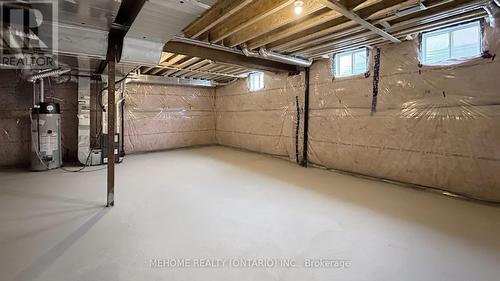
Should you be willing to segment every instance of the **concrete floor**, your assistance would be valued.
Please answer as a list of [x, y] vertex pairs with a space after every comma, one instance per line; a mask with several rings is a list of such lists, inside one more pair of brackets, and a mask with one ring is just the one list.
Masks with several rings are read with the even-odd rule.
[[[85, 173], [6, 171], [0, 173], [0, 280], [60, 280], [190, 280], [406, 280], [466, 280], [499, 281], [500, 275], [500, 208], [492, 207], [445, 197], [435, 194], [357, 178], [317, 169], [305, 169], [288, 162], [256, 154], [219, 147], [209, 147], [129, 156], [117, 168], [116, 207], [108, 209], [103, 208], [105, 197], [105, 170]], [[175, 262], [202, 261], [207, 258], [226, 261], [225, 266], [203, 267], [167, 267]], [[305, 267], [304, 262], [311, 259], [334, 260], [346, 264], [323, 264], [313, 268]], [[255, 262], [266, 261], [266, 266], [242, 266], [242, 261]], [[163, 267], [151, 267], [152, 258], [164, 261]], [[284, 260], [289, 264], [272, 264]]]

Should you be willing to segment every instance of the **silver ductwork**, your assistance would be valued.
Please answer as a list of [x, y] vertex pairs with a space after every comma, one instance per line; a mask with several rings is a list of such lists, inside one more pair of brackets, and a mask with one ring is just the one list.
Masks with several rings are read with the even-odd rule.
[[58, 69], [54, 70], [46, 70], [31, 76], [27, 79], [28, 81], [33, 83], [40, 79], [43, 79], [49, 77], [55, 76], [59, 76], [68, 72], [71, 70], [70, 68], [66, 66], [63, 66]]
[[168, 77], [162, 76], [146, 75], [140, 74], [142, 75], [130, 75], [125, 82], [130, 83], [142, 83], [149, 84], [172, 85], [191, 86], [194, 87], [214, 87], [215, 83], [209, 80], [186, 79], [180, 78]]
[[292, 56], [289, 56], [273, 52], [268, 51], [263, 49], [262, 53], [249, 50], [245, 45], [241, 45], [241, 50], [201, 41], [180, 36], [176, 36], [172, 41], [180, 42], [193, 45], [210, 48], [213, 49], [228, 52], [244, 55], [248, 57], [252, 57], [265, 59], [288, 64], [303, 67], [307, 67], [311, 66], [312, 62], [306, 59], [301, 58]]
[[182, 29], [204, 13], [210, 6], [195, 0], [184, 1], [172, 0], [147, 0], [126, 35], [124, 39], [122, 55], [122, 62], [148, 66], [157, 66], [160, 62], [163, 47], [169, 40], [182, 31]]
[[222, 51], [235, 53], [238, 54], [244, 54], [240, 50], [233, 48], [227, 47], [220, 45], [210, 43], [194, 39], [188, 38], [181, 36], [176, 36], [170, 41], [175, 42], [180, 42], [193, 45], [198, 46], [209, 48]]
[[310, 67], [313, 63], [309, 60], [291, 56], [284, 55], [279, 53], [269, 51], [264, 48], [260, 48], [259, 51], [260, 56], [267, 59], [280, 62], [291, 64], [303, 67]]
[[248, 57], [260, 57], [259, 53], [257, 52], [252, 51], [248, 49], [248, 48], [244, 43], [241, 47], [241, 49], [244, 55]]

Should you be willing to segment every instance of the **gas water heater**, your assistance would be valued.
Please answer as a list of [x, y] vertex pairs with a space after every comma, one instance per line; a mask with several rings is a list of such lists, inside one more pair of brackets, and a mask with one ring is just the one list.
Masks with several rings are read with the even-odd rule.
[[33, 108], [31, 114], [31, 169], [35, 171], [41, 171], [58, 168], [62, 165], [61, 144], [61, 122], [60, 107], [58, 103], [44, 102], [40, 102], [38, 107]]
[[61, 122], [60, 105], [54, 102], [46, 102], [44, 94], [44, 79], [49, 77], [62, 75], [72, 70], [66, 66], [62, 66], [58, 69], [52, 70], [42, 70], [28, 78], [29, 82], [33, 83], [33, 107], [30, 112], [31, 126], [31, 169], [34, 171], [41, 171], [59, 168], [62, 166]]

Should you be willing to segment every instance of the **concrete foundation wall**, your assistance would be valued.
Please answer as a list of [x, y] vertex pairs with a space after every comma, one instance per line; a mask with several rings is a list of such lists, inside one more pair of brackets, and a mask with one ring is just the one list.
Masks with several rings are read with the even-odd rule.
[[[0, 167], [17, 166], [24, 167], [29, 166], [30, 160], [30, 117], [29, 113], [32, 106], [32, 84], [27, 82], [14, 70], [0, 70]], [[62, 139], [64, 158], [65, 161], [77, 161], [77, 137], [78, 131], [77, 104], [77, 83], [49, 84], [46, 81], [45, 86], [46, 100], [60, 103], [62, 114]]]
[[216, 91], [212, 88], [208, 88], [143, 84], [132, 84], [127, 84], [125, 96], [125, 153], [133, 153], [162, 150], [199, 145], [207, 145], [216, 144], [215, 137], [215, 107], [214, 100]]

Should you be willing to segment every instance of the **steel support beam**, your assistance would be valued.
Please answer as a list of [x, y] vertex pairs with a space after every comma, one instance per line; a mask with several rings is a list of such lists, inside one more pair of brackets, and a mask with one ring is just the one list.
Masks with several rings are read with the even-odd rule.
[[116, 63], [120, 62], [123, 46], [124, 38], [138, 14], [147, 0], [123, 0], [108, 36], [108, 45], [106, 57], [108, 72], [108, 105], [107, 128], [107, 156], [108, 160], [107, 167], [107, 207], [115, 206], [114, 205], [115, 165], [115, 127], [116, 115], [115, 92], [115, 83]]
[[369, 30], [382, 37], [394, 43], [400, 43], [401, 41], [395, 37], [370, 23], [359, 16], [345, 7], [340, 3], [336, 0], [321, 0], [322, 3], [327, 7], [338, 12], [347, 18], [355, 22]]
[[114, 168], [115, 166], [115, 118], [116, 113], [115, 102], [115, 60], [108, 60], [108, 89], [107, 130], [107, 156], [108, 160], [107, 167], [107, 207], [114, 206], [114, 194], [115, 172]]
[[201, 58], [223, 63], [240, 66], [252, 69], [257, 69], [275, 72], [297, 72], [298, 67], [288, 64], [272, 61], [265, 59], [245, 56], [244, 54], [240, 54], [236, 52], [230, 52], [213, 48], [175, 41], [169, 41], [164, 48], [164, 52], [167, 52], [181, 54], [188, 56]]

